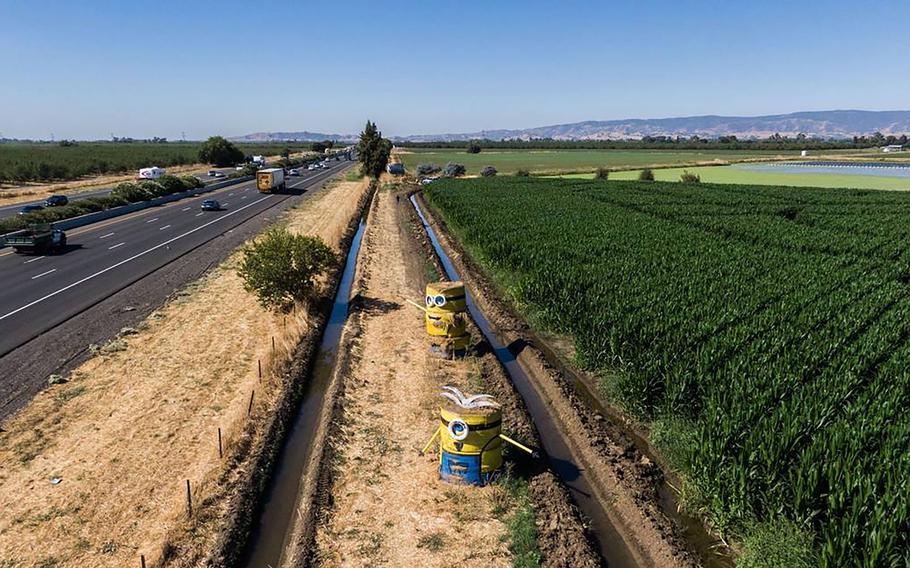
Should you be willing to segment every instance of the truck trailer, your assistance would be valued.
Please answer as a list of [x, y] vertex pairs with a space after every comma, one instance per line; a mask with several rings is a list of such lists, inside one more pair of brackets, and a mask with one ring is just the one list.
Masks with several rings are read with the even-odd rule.
[[66, 235], [64, 231], [54, 228], [49, 224], [32, 225], [26, 229], [7, 234], [5, 237], [0, 237], [0, 243], [5, 246], [12, 247], [17, 253], [26, 254], [38, 254], [60, 252], [66, 248]]
[[165, 175], [166, 171], [164, 168], [160, 168], [156, 166], [144, 168], [139, 169], [138, 180], [154, 180], [159, 178]]
[[270, 168], [261, 170], [256, 173], [257, 185], [259, 193], [276, 193], [286, 191], [286, 185], [283, 168]]

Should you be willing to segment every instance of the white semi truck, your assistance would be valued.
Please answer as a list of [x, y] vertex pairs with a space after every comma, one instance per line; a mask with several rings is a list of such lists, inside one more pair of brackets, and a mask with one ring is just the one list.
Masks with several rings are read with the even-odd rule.
[[156, 166], [144, 168], [139, 169], [138, 180], [154, 180], [159, 178], [165, 175], [166, 171], [164, 168], [160, 168]]

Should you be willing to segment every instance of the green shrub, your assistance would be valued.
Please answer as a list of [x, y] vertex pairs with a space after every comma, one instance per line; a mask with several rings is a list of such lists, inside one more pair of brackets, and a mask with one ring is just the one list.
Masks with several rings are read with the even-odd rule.
[[644, 168], [640, 173], [638, 177], [639, 181], [654, 181], [655, 178], [653, 172], [650, 168]]
[[284, 229], [271, 229], [253, 243], [243, 248], [243, 258], [238, 272], [244, 280], [245, 288], [256, 295], [261, 305], [269, 309], [287, 311], [297, 302], [305, 301], [311, 294], [314, 286], [314, 280], [337, 262], [336, 254], [318, 237], [295, 235]]
[[522, 169], [520, 169], [516, 171], [514, 175], [518, 177], [529, 177], [530, 173], [526, 170]]
[[185, 190], [200, 188], [204, 186], [204, 184], [201, 180], [194, 176], [189, 175], [185, 175], [180, 177], [180, 179], [183, 185]]
[[482, 150], [480, 146], [476, 143], [471, 142], [468, 146], [466, 151], [470, 154], [479, 154]]
[[492, 166], [485, 166], [480, 172], [482, 177], [491, 177], [496, 176], [497, 172], [497, 170]]
[[601, 180], [607, 180], [609, 176], [609, 169], [602, 167], [598, 167], [595, 172], [594, 179]]
[[152, 198], [152, 195], [140, 187], [136, 183], [128, 182], [123, 182], [125, 183], [118, 184], [111, 193], [112, 196], [116, 196], [124, 199], [131, 203], [133, 203], [147, 200]]
[[175, 175], [163, 175], [155, 181], [163, 187], [166, 192], [166, 195], [181, 192], [187, 189], [183, 181]]
[[684, 170], [680, 177], [680, 181], [684, 183], [700, 183], [700, 175], [691, 173], [686, 170]]
[[154, 198], [161, 197], [169, 194], [168, 190], [161, 184], [156, 181], [148, 180], [138, 182], [138, 187], [146, 192]]

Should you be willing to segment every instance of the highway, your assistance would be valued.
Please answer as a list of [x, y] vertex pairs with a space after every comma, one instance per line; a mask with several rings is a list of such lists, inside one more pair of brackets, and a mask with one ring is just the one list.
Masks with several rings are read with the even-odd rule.
[[[62, 254], [43, 256], [27, 256], [16, 254], [10, 249], [0, 249], [0, 357], [198, 247], [293, 196], [289, 194], [259, 194], [254, 180], [200, 195], [68, 231], [68, 250]], [[350, 161], [332, 162], [331, 168], [304, 172], [304, 176], [287, 178], [288, 189], [298, 193], [318, 184], [355, 163]], [[216, 212], [201, 212], [200, 205], [203, 200], [215, 198], [221, 202], [224, 210]]]
[[[21, 202], [10, 205], [0, 206], [0, 219], [17, 215], [20, 209], [27, 205], [43, 205], [44, 198], [35, 201]], [[101, 189], [74, 194], [70, 194], [66, 192], [61, 192], [61, 194], [66, 195], [71, 203], [82, 199], [105, 196], [111, 193], [114, 187], [106, 187]], [[201, 180], [205, 185], [218, 182], [225, 181], [226, 177], [217, 178], [208, 176], [204, 174], [194, 176]], [[233, 172], [233, 168], [212, 168], [218, 171], [220, 171], [226, 175]]]

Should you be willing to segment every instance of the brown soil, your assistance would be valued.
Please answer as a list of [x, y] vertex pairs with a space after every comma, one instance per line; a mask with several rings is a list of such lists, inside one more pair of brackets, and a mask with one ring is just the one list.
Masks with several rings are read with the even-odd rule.
[[[101, 566], [138, 566], [141, 553], [150, 567], [167, 563], [196, 567], [218, 550], [229, 546], [223, 536], [250, 477], [274, 409], [283, 402], [288, 383], [287, 364], [297, 345], [316, 335], [314, 314], [303, 308], [285, 317], [264, 311], [244, 289], [233, 268], [238, 259], [236, 255], [195, 283], [177, 294], [170, 303], [99, 350], [96, 356], [74, 370], [67, 383], [51, 387], [2, 424], [0, 445], [0, 566], [60, 565]], [[309, 199], [287, 215], [291, 227], [303, 227], [338, 247], [340, 235], [358, 213], [366, 183], [341, 183]], [[186, 518], [186, 479], [191, 481], [193, 516]], [[218, 427], [222, 432], [223, 459], [218, 454]], [[263, 362], [264, 379], [258, 380], [258, 360]]]
[[[332, 434], [333, 443], [324, 465], [326, 474], [314, 544], [303, 562], [333, 566], [388, 565], [446, 566], [454, 562], [473, 566], [508, 565], [510, 558], [503, 519], [510, 513], [497, 505], [503, 502], [503, 490], [497, 486], [479, 488], [445, 485], [438, 480], [438, 457], [418, 454], [438, 424], [439, 388], [450, 383], [468, 392], [489, 392], [503, 404], [506, 434], [534, 445], [537, 434], [494, 356], [489, 352], [450, 362], [430, 355], [420, 311], [405, 303], [405, 298], [421, 299], [426, 281], [426, 252], [410, 220], [410, 208], [404, 196], [383, 190], [375, 198], [361, 252], [360, 279], [349, 326], [359, 330], [342, 349], [356, 353], [350, 371], [345, 374]], [[539, 472], [532, 481], [532, 493], [541, 523], [539, 537], [545, 565], [597, 566], [598, 562], [589, 545], [580, 519], [551, 475]]]
[[575, 377], [560, 370], [565, 366], [554, 364], [544, 355], [553, 351], [537, 347], [541, 341], [522, 320], [509, 311], [501, 296], [476, 265], [433, 215], [422, 199], [418, 196], [424, 211], [436, 231], [437, 235], [472, 294], [473, 298], [508, 344], [522, 346], [516, 357], [558, 417], [581, 467], [586, 470], [602, 495], [610, 497], [601, 499], [608, 507], [607, 512], [638, 564], [652, 566], [690, 566], [699, 564], [697, 558], [679, 535], [679, 529], [661, 510], [657, 500], [663, 474], [661, 468], [638, 448], [628, 429], [629, 424], [612, 420], [624, 418], [618, 413], [605, 416], [593, 410], [580, 396], [573, 383]]

